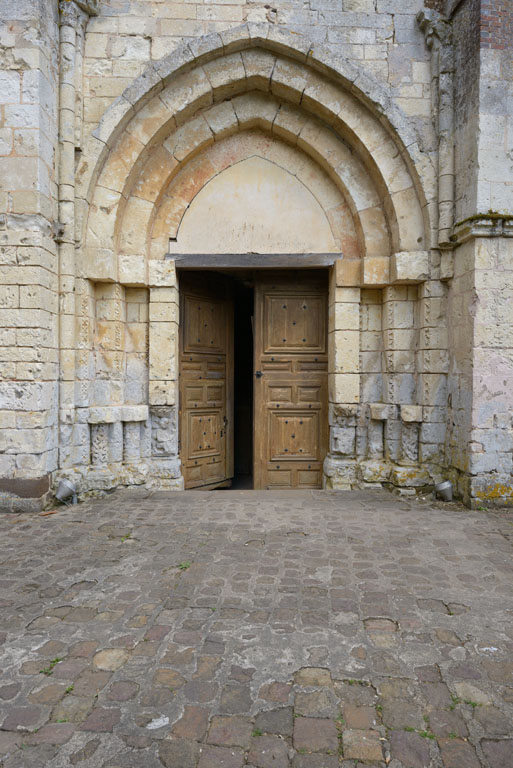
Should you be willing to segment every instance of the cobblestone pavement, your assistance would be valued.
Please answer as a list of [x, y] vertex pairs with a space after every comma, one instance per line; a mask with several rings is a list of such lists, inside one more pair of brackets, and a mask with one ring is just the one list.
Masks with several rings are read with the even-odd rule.
[[513, 514], [477, 511], [400, 499], [385, 492], [221, 492], [153, 494], [122, 492], [47, 516], [0, 515], [1, 590], [0, 764], [6, 768], [120, 767], [155, 768], [325, 768], [387, 765], [392, 768], [511, 768], [513, 764]]

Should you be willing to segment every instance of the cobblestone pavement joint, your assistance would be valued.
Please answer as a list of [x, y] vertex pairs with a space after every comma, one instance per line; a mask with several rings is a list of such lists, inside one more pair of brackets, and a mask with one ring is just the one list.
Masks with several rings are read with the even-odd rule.
[[275, 492], [147, 493], [124, 491], [46, 516], [0, 514], [0, 764], [5, 768], [125, 768], [336, 768], [388, 767], [393, 768], [513, 768], [513, 513], [476, 511], [395, 497], [385, 492]]

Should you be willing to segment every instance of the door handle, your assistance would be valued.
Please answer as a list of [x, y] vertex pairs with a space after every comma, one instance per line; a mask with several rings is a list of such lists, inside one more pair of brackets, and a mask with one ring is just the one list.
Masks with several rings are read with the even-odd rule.
[[264, 374], [260, 371], [256, 371], [255, 374], [256, 378], [261, 378], [263, 375]]

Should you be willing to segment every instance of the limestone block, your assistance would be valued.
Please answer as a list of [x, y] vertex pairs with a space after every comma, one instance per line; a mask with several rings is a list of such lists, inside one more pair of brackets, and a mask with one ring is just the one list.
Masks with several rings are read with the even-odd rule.
[[394, 412], [394, 407], [388, 404], [380, 403], [369, 403], [368, 407], [369, 409], [369, 416], [371, 420], [381, 421], [388, 420]]
[[141, 456], [140, 445], [141, 432], [140, 423], [128, 421], [123, 424], [123, 460], [125, 463], [129, 463], [140, 460]]
[[92, 138], [98, 140], [104, 144], [112, 148], [129, 119], [135, 114], [132, 105], [120, 95], [115, 101], [110, 104], [108, 109], [103, 115], [97, 127], [91, 134]]
[[359, 402], [360, 394], [360, 378], [358, 374], [352, 373], [329, 373], [328, 378], [329, 400], [333, 403], [355, 403]]
[[414, 306], [413, 302], [407, 301], [387, 301], [384, 306], [384, 311], [383, 318], [386, 329], [410, 329], [414, 327]]
[[204, 71], [211, 84], [215, 101], [222, 101], [241, 91], [241, 82], [245, 81], [246, 75], [242, 59], [240, 53], [236, 52], [215, 60], [207, 62], [204, 66]]
[[153, 98], [146, 104], [140, 108], [127, 126], [126, 131], [132, 135], [143, 144], [148, 144], [153, 141], [156, 141], [166, 131], [166, 135], [176, 129], [176, 123], [173, 116], [170, 112], [169, 108], [158, 96]]
[[282, 138], [295, 145], [298, 137], [306, 123], [310, 119], [305, 112], [290, 104], [282, 102], [272, 127], [273, 133]]
[[424, 422], [421, 426], [420, 438], [423, 443], [442, 445], [445, 443], [446, 433], [447, 426], [445, 422], [429, 423]]
[[129, 286], [143, 286], [147, 284], [146, 261], [143, 255], [132, 255], [120, 254], [118, 257], [118, 278], [120, 283]]
[[380, 351], [360, 351], [360, 371], [363, 373], [378, 373], [382, 372], [384, 368], [383, 353]]
[[244, 94], [236, 97], [231, 100], [237, 116], [240, 126], [246, 129], [258, 126], [262, 126], [269, 129], [272, 126], [280, 105], [278, 101], [258, 93], [251, 94]]
[[[140, 76], [130, 85], [123, 91], [123, 98], [127, 100], [130, 104], [137, 105], [142, 102], [147, 101], [153, 96], [160, 92], [163, 88], [164, 84], [161, 76], [154, 64], [146, 67]], [[131, 59], [132, 57], [127, 55], [126, 58]], [[133, 58], [138, 60], [138, 56]], [[145, 63], [148, 60], [144, 59]]]
[[448, 350], [432, 350], [421, 350], [418, 354], [418, 371], [425, 373], [449, 373], [449, 354]]
[[436, 328], [421, 328], [419, 335], [419, 349], [438, 349], [442, 350], [448, 348], [448, 331], [447, 327], [438, 327]]
[[354, 427], [330, 427], [330, 449], [332, 453], [353, 456], [355, 449], [355, 440], [356, 432]]
[[390, 478], [392, 467], [388, 462], [374, 459], [360, 462], [358, 466], [358, 470], [361, 477], [365, 482], [378, 483], [387, 482]]
[[58, 454], [58, 448], [51, 449], [42, 453], [29, 453], [25, 454], [21, 453], [16, 455], [16, 463], [15, 476], [26, 478], [38, 478], [49, 472], [53, 472], [57, 468]]
[[149, 321], [178, 323], [179, 309], [178, 305], [174, 302], [164, 303], [165, 302], [155, 303], [152, 295], [152, 300], [149, 305]]
[[164, 145], [171, 154], [180, 162], [193, 155], [201, 148], [204, 148], [214, 141], [214, 136], [206, 120], [205, 120], [202, 115], [190, 121], [187, 125], [180, 128], [166, 141]]
[[387, 329], [383, 334], [384, 345], [386, 350], [412, 350], [416, 349], [418, 332], [414, 329], [410, 328], [406, 328], [402, 329]]
[[140, 428], [141, 432], [140, 437], [140, 452], [141, 458], [149, 458], [151, 455], [151, 420], [148, 416], [148, 418], [145, 422], [140, 422]]
[[[234, 28], [229, 28], [221, 30], [220, 35], [225, 53], [231, 53], [247, 47], [250, 39], [249, 30], [247, 24], [238, 25]], [[230, 17], [230, 21], [234, 21], [234, 17]], [[238, 6], [243, 4], [238, 0]]]
[[[148, 263], [148, 285], [151, 287], [171, 287], [178, 288], [178, 284], [174, 259], [169, 259], [157, 260], [151, 259]], [[150, 302], [151, 300], [152, 293], [150, 290]]]
[[145, 254], [147, 249], [148, 229], [154, 207], [152, 202], [134, 196], [129, 199], [124, 212], [123, 225], [120, 234], [119, 241], [121, 250], [125, 253], [132, 254]]
[[[177, 287], [152, 287], [150, 294], [152, 303], [170, 303], [179, 304], [179, 295]], [[144, 300], [146, 301], [146, 296]]]
[[365, 256], [361, 261], [361, 281], [363, 285], [386, 285], [389, 281], [389, 267], [390, 259], [386, 256]]
[[307, 69], [299, 64], [289, 59], [277, 58], [271, 80], [271, 92], [277, 97], [296, 104], [300, 103], [302, 94], [309, 82], [309, 75]]
[[121, 416], [119, 407], [105, 406], [103, 407], [90, 407], [88, 415], [88, 423], [91, 424], [113, 423], [120, 420]]
[[359, 370], [359, 346], [360, 336], [359, 331], [333, 331], [328, 334], [329, 373], [357, 373]]
[[212, 107], [204, 112], [204, 116], [216, 140], [217, 140], [234, 132], [238, 125], [237, 117], [231, 101], [224, 101], [216, 104]]
[[212, 86], [205, 72], [200, 66], [174, 78], [163, 92], [159, 96], [163, 103], [167, 106], [177, 125], [182, 125], [197, 111], [211, 105], [213, 101]]
[[387, 376], [386, 386], [387, 400], [391, 403], [398, 404], [409, 404], [415, 399], [416, 379], [414, 373], [392, 373]]
[[178, 424], [176, 407], [166, 407], [164, 408], [151, 408], [151, 414], [152, 436], [152, 454], [155, 456], [176, 456], [178, 449]]
[[117, 280], [117, 259], [115, 253], [111, 250], [102, 248], [88, 247], [83, 248], [83, 258], [81, 262], [80, 271], [81, 276], [97, 281], [108, 281], [112, 282]]
[[[405, 252], [412, 252], [423, 249], [425, 245], [424, 228], [424, 223], [421, 209], [414, 188], [410, 188], [394, 193], [391, 197], [396, 213], [398, 228], [398, 240], [399, 250]], [[423, 101], [422, 104], [427, 104], [428, 110], [430, 109], [430, 101]]]
[[416, 464], [418, 460], [419, 450], [419, 424], [414, 422], [403, 422], [403, 426], [401, 434], [401, 459], [402, 463]]
[[442, 374], [423, 374], [420, 378], [419, 386], [420, 394], [420, 399], [423, 405], [442, 406], [447, 404], [447, 377]]
[[324, 469], [324, 488], [329, 489], [350, 490], [354, 485], [356, 481], [356, 476], [357, 466], [354, 460], [328, 454], [324, 462], [323, 471]]
[[357, 418], [359, 413], [359, 405], [347, 404], [329, 403], [328, 410], [328, 421], [331, 426], [348, 427], [355, 427]]
[[335, 280], [337, 286], [359, 286], [361, 282], [361, 263], [359, 259], [346, 259], [337, 259], [334, 264]]
[[384, 356], [387, 372], [392, 373], [413, 373], [416, 369], [416, 362], [415, 349], [410, 350], [389, 350], [385, 351]]
[[408, 405], [404, 404], [400, 406], [400, 412], [402, 421], [407, 422], [422, 422], [423, 418], [422, 406], [418, 405]]
[[14, 411], [2, 410], [0, 413], [0, 429], [15, 428], [16, 426], [16, 415]]
[[120, 410], [120, 417], [123, 422], [144, 422], [148, 419], [149, 413], [149, 407], [146, 405], [123, 405]]
[[393, 283], [416, 283], [424, 281], [429, 278], [429, 251], [416, 251], [414, 252], [399, 252], [392, 254], [390, 264], [390, 278]]
[[174, 381], [149, 381], [149, 401], [150, 405], [174, 405], [177, 400], [177, 383]]
[[178, 327], [176, 323], [170, 322], [156, 322], [150, 321], [149, 331], [150, 337], [149, 366], [149, 372], [150, 380], [168, 380], [176, 378], [178, 343]]
[[270, 52], [259, 49], [244, 50], [241, 54], [246, 74], [248, 90], [255, 89], [266, 91], [270, 89], [271, 76], [276, 62], [276, 57]]
[[331, 331], [346, 330], [359, 331], [360, 325], [360, 306], [357, 302], [348, 303], [338, 300], [329, 306], [329, 327]]
[[421, 467], [416, 466], [414, 467], [411, 466], [405, 467], [394, 466], [390, 476], [390, 479], [393, 484], [400, 487], [420, 487], [432, 484], [432, 480], [427, 470]]
[[444, 281], [452, 279], [454, 275], [454, 255], [452, 251], [442, 251], [441, 256], [440, 275], [440, 279]]

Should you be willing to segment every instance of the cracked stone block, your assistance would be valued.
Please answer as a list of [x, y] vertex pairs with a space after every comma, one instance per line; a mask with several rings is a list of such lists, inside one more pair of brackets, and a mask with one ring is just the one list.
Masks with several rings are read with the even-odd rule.
[[490, 768], [513, 768], [513, 739], [498, 740], [484, 739], [481, 742], [482, 749], [490, 765]]
[[[461, 768], [463, 765], [466, 768], [480, 768], [480, 763], [477, 757], [474, 749], [468, 742], [457, 739], [447, 739], [443, 738], [438, 741], [440, 747], [442, 760], [444, 768]], [[502, 764], [500, 768], [505, 768]]]
[[292, 708], [288, 707], [262, 712], [258, 714], [255, 720], [255, 728], [260, 730], [265, 733], [278, 734], [285, 736], [291, 736], [293, 729], [293, 715]]

